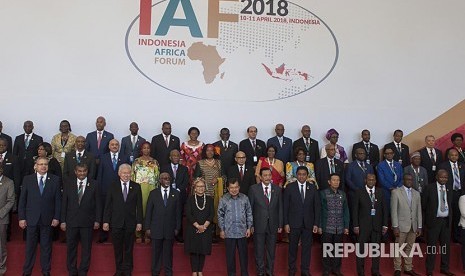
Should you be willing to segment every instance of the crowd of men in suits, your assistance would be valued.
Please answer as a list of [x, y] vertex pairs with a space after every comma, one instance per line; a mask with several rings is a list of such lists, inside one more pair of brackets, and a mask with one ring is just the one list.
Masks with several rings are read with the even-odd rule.
[[[289, 235], [289, 275], [296, 275], [297, 247], [301, 246], [301, 275], [309, 275], [313, 235], [319, 233], [323, 243], [341, 244], [344, 235], [350, 235], [357, 244], [380, 243], [390, 227], [397, 243], [407, 243], [407, 254], [417, 238], [426, 232], [427, 246], [435, 246], [438, 242], [447, 249], [441, 256], [441, 273], [450, 276], [449, 263], [450, 241], [465, 240], [465, 233], [462, 228], [459, 202], [465, 188], [464, 154], [461, 148], [462, 135], [458, 132], [452, 136], [453, 147], [447, 150], [446, 155], [434, 147], [435, 139], [431, 134], [425, 138], [425, 147], [411, 155], [408, 145], [402, 143], [403, 131], [395, 130], [392, 141], [383, 147], [381, 160], [379, 147], [370, 141], [370, 131], [361, 131], [361, 141], [352, 146], [352, 162], [346, 165], [335, 157], [337, 146], [330, 143], [324, 146], [325, 157], [321, 159], [318, 141], [311, 139], [311, 126], [305, 125], [301, 128], [302, 137], [294, 141], [284, 135], [284, 125], [276, 124], [276, 135], [265, 142], [257, 138], [257, 127], [247, 128], [248, 137], [237, 144], [229, 140], [230, 131], [227, 127], [220, 130], [220, 140], [213, 144], [219, 148], [223, 173], [227, 179], [227, 192], [221, 200], [218, 210], [220, 236], [226, 240], [228, 275], [235, 275], [235, 248], [239, 249], [242, 275], [247, 275], [247, 252], [246, 239], [253, 236], [257, 275], [273, 275], [276, 243], [281, 232]], [[24, 133], [17, 136], [14, 141], [0, 129], [0, 276], [5, 272], [7, 228], [12, 210], [18, 210], [19, 226], [26, 231], [26, 257], [23, 269], [24, 275], [30, 275], [35, 261], [36, 247], [40, 242], [42, 274], [49, 275], [51, 268], [51, 230], [59, 226], [66, 234], [69, 275], [86, 275], [90, 265], [93, 230], [100, 229], [99, 242], [106, 242], [110, 228], [115, 253], [116, 275], [132, 275], [134, 232], [144, 228], [152, 238], [152, 274], [159, 275], [163, 263], [166, 275], [172, 275], [172, 242], [181, 232], [182, 209], [187, 195], [187, 169], [179, 163], [180, 139], [171, 134], [171, 123], [165, 122], [162, 126], [162, 132], [151, 139], [151, 156], [157, 160], [161, 168], [160, 180], [161, 186], [150, 193], [145, 220], [142, 216], [141, 187], [131, 180], [131, 164], [139, 155], [139, 146], [146, 140], [138, 134], [139, 126], [134, 122], [130, 124], [130, 134], [119, 142], [106, 128], [105, 118], [97, 117], [95, 131], [76, 138], [75, 150], [64, 155], [63, 175], [56, 176], [47, 172], [49, 159], [36, 156], [38, 147], [43, 141], [42, 137], [34, 133], [32, 121], [23, 122]], [[298, 148], [305, 149], [306, 161], [314, 164], [317, 186], [307, 181], [309, 170], [304, 166], [297, 167], [296, 180], [283, 188], [271, 182], [271, 168], [260, 168], [259, 183], [256, 183], [254, 172], [259, 158], [267, 156], [265, 150], [269, 144], [277, 147], [276, 157], [285, 163], [293, 161], [293, 151]], [[323, 275], [341, 275], [341, 258], [323, 256]], [[404, 258], [404, 274], [418, 275], [413, 269], [411, 258]], [[426, 273], [432, 275], [434, 268], [434, 254], [427, 254]], [[357, 258], [357, 274], [365, 275], [364, 258]], [[379, 258], [373, 258], [371, 275], [379, 275]], [[402, 259], [394, 258], [395, 275], [401, 275]], [[77, 246], [80, 241], [82, 249], [81, 264], [77, 267]], [[231, 208], [236, 212], [243, 212], [240, 218], [226, 215]], [[28, 167], [34, 167], [35, 174], [28, 174]], [[232, 204], [239, 198], [242, 208]], [[244, 224], [242, 229], [232, 225]]]

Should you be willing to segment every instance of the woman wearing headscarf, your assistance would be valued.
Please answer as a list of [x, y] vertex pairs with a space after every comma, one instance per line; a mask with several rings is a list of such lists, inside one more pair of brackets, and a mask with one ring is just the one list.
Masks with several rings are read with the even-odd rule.
[[[349, 163], [348, 157], [344, 149], [341, 145], [337, 144], [339, 136], [339, 134], [335, 129], [332, 129], [328, 130], [325, 137], [330, 142], [326, 145], [331, 144], [335, 145], [336, 151], [335, 158], [343, 162], [344, 163]], [[321, 158], [325, 158], [327, 156], [325, 148], [326, 144], [321, 150], [320, 154]]]

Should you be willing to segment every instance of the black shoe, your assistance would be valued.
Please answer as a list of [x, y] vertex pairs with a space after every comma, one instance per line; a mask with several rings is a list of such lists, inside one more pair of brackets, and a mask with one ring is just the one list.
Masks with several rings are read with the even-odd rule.
[[394, 275], [395, 276], [401, 276], [401, 271], [399, 270], [395, 270]]
[[46, 272], [41, 274], [44, 276], [50, 276], [50, 272]]
[[421, 276], [419, 274], [414, 271], [412, 270], [414, 269], [408, 271], [404, 271], [404, 275], [405, 274], [413, 276]]
[[333, 275], [338, 276], [345, 276], [340, 272], [333, 272]]
[[449, 270], [440, 270], [440, 273], [447, 276], [455, 276], [455, 274], [450, 272]]
[[179, 243], [184, 243], [184, 239], [181, 237], [175, 236], [175, 240]]
[[382, 276], [379, 272], [375, 272], [371, 274], [373, 275], [371, 276]]
[[98, 240], [97, 243], [101, 244], [107, 242], [108, 239], [106, 238], [102, 238]]

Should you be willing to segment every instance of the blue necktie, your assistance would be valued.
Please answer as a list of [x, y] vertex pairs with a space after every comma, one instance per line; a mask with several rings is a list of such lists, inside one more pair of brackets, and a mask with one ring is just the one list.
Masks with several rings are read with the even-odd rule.
[[117, 164], [116, 154], [114, 152], [112, 160], [113, 165], [113, 169], [116, 170]]
[[42, 196], [44, 188], [43, 176], [40, 177], [39, 186], [40, 193]]
[[123, 196], [124, 202], [126, 202], [127, 196], [128, 195], [127, 184], [125, 181], [123, 184]]

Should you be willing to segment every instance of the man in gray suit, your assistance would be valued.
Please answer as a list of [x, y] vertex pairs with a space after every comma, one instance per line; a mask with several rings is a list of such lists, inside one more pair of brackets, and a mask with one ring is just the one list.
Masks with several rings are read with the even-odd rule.
[[131, 164], [135, 161], [134, 160], [140, 156], [140, 148], [141, 146], [146, 140], [138, 134], [139, 128], [137, 123], [136, 122], [132, 122], [129, 127], [130, 132], [131, 134], [127, 136], [122, 138], [121, 145], [120, 154], [122, 154], [122, 156], [128, 156]]
[[[409, 174], [403, 174], [403, 187], [393, 190], [391, 194], [391, 215], [393, 231], [396, 238], [395, 242], [400, 246], [405, 243], [407, 244], [404, 251], [407, 256], [409, 256], [416, 237], [420, 236], [422, 231], [422, 220], [421, 197], [419, 192], [412, 188], [413, 184], [413, 176]], [[412, 263], [412, 257], [404, 257], [404, 273], [408, 275], [417, 276], [418, 274], [413, 270]], [[402, 262], [401, 255], [394, 257], [394, 262], [395, 276], [400, 276]]]
[[5, 176], [3, 176], [3, 168], [4, 167], [0, 166], [0, 276], [4, 275], [6, 271], [7, 248], [6, 244], [7, 240], [7, 226], [9, 223], [9, 217], [8, 215], [13, 206], [15, 202], [15, 197], [14, 184], [12, 180]]
[[265, 276], [265, 258], [264, 254], [266, 250], [267, 265], [266, 266], [266, 275], [273, 275], [277, 234], [282, 232], [283, 222], [283, 207], [282, 192], [280, 187], [271, 183], [271, 170], [265, 167], [260, 169], [260, 173], [261, 183], [252, 185], [249, 190], [249, 199], [252, 210], [253, 218], [253, 228], [255, 257], [258, 276]]

